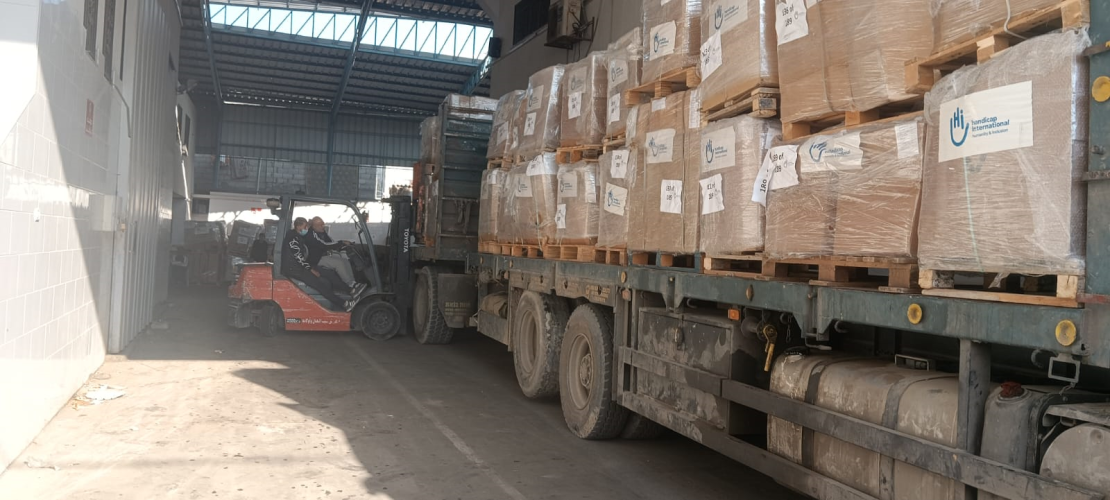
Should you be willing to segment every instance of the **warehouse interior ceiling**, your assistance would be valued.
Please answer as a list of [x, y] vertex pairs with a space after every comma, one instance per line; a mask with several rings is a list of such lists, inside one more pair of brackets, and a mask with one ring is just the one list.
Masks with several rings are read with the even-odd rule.
[[[489, 61], [486, 55], [493, 24], [475, 0], [181, 0], [182, 29], [180, 74], [191, 95], [217, 99], [221, 102], [351, 113], [426, 116], [435, 114], [441, 101], [451, 92], [489, 96]], [[364, 33], [356, 45], [356, 32]]]

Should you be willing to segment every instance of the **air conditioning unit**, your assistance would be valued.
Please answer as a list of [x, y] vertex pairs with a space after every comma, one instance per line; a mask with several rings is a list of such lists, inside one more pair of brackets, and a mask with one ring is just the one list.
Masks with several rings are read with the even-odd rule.
[[572, 48], [576, 43], [589, 40], [593, 36], [586, 36], [591, 30], [592, 21], [587, 21], [584, 17], [584, 8], [583, 0], [552, 0], [548, 12], [547, 41], [545, 45], [567, 49]]

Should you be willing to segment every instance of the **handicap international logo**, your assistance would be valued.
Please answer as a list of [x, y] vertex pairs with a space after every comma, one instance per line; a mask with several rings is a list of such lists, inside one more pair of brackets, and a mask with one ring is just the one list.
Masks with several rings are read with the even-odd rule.
[[809, 153], [810, 157], [813, 162], [821, 162], [823, 157], [827, 156], [833, 158], [846, 157], [852, 154], [852, 150], [846, 147], [837, 145], [829, 146], [827, 141], [812, 143], [809, 149]]
[[713, 145], [712, 140], [708, 140], [704, 151], [706, 163], [708, 164], [712, 163], [715, 158], [715, 153]]
[[620, 207], [621, 203], [620, 199], [617, 197], [612, 189], [608, 189], [606, 193], [606, 206], [611, 208], [615, 208]]
[[720, 29], [723, 23], [724, 17], [722, 8], [719, 4], [715, 10], [714, 17], [714, 28], [718, 30]]
[[648, 146], [651, 151], [652, 157], [657, 157], [667, 152], [667, 146], [661, 143], [657, 143], [654, 137], [649, 141]]
[[[965, 120], [963, 111], [961, 108], [957, 107], [950, 121], [950, 140], [954, 146], [959, 147], [965, 143], [970, 129], [969, 125]], [[961, 137], [957, 140], [957, 136]]]
[[657, 53], [666, 48], [670, 45], [670, 40], [666, 36], [662, 36], [660, 33], [656, 33], [653, 37], [653, 52]]
[[823, 155], [827, 146], [827, 142], [812, 143], [809, 149], [809, 154], [813, 162], [820, 162]]

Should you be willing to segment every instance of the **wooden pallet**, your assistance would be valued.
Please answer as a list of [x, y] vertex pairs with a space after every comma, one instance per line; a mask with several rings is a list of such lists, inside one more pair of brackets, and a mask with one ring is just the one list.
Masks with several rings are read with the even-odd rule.
[[[506, 161], [512, 160], [513, 165], [525, 164], [533, 160], [537, 155], [529, 156], [525, 156], [516, 154], [510, 158], [506, 158]], [[557, 151], [555, 149], [546, 148], [539, 154], [554, 153]]]
[[697, 87], [701, 80], [696, 67], [692, 67], [674, 70], [664, 75], [658, 80], [645, 83], [635, 88], [624, 91], [621, 103], [626, 107], [638, 105], [649, 99], [656, 99], [668, 96], [674, 93]]
[[850, 129], [857, 126], [878, 124], [900, 119], [912, 115], [921, 114], [923, 109], [923, 96], [916, 96], [909, 99], [866, 111], [842, 112], [832, 113], [814, 120], [795, 122], [782, 122], [783, 141], [790, 141], [800, 139], [819, 133], [841, 128]]
[[762, 275], [763, 265], [763, 256], [761, 252], [755, 252], [736, 255], [726, 255], [722, 254], [704, 255], [702, 262], [702, 273], [709, 275], [749, 278], [756, 278]]
[[666, 252], [644, 251], [628, 251], [628, 257], [630, 265], [664, 268], [676, 270], [684, 270], [695, 271], [699, 270], [699, 266], [700, 254], [682, 254]]
[[776, 116], [779, 110], [780, 91], [776, 88], [770, 87], [757, 87], [757, 88], [742, 92], [719, 103], [702, 103], [703, 126], [707, 123], [745, 114], [759, 118], [768, 118]]
[[494, 159], [489, 159], [487, 163], [487, 170], [500, 169], [509, 169], [513, 166], [513, 162], [511, 158], [496, 158]]
[[590, 245], [560, 245], [552, 244], [543, 246], [543, 254], [545, 259], [566, 261], [599, 263], [606, 263], [607, 255], [606, 250]]
[[941, 76], [961, 67], [984, 62], [1021, 41], [1052, 30], [1084, 26], [1090, 24], [1090, 9], [1088, 0], [1064, 0], [1053, 6], [1012, 15], [1008, 24], [996, 23], [989, 30], [962, 41], [955, 42], [926, 57], [912, 60], [906, 63], [905, 74], [907, 91], [913, 93], [923, 93], [929, 90]]
[[[1079, 307], [1078, 294], [1084, 289], [1084, 277], [1077, 275], [1039, 275], [1011, 274], [999, 279], [999, 273], [921, 269], [918, 283], [926, 295], [1010, 303], [1065, 307]], [[971, 285], [956, 285], [956, 274], [976, 278], [978, 283]]]
[[587, 145], [583, 146], [561, 147], [556, 150], [556, 162], [560, 164], [569, 164], [584, 160], [596, 160], [602, 154], [602, 145]]
[[628, 263], [628, 251], [624, 248], [595, 247], [597, 252], [603, 253], [604, 257], [602, 263], [614, 265], [626, 266]]
[[501, 244], [495, 241], [489, 241], [485, 242], [479, 242], [478, 246], [480, 253], [487, 253], [491, 254], [500, 255], [501, 251]]
[[[768, 280], [794, 280], [807, 279], [811, 285], [817, 286], [874, 289], [885, 292], [896, 293], [916, 293], [920, 291], [916, 286], [918, 267], [914, 258], [855, 257], [834, 257], [830, 256], [805, 259], [765, 259], [763, 263], [763, 271], [759, 279]], [[887, 272], [886, 276], [868, 274], [870, 269], [881, 269]]]
[[623, 148], [626, 143], [626, 133], [622, 133], [614, 136], [607, 137], [603, 140], [603, 152], [608, 152], [615, 149]]
[[538, 245], [524, 244], [516, 244], [498, 243], [496, 252], [491, 251], [490, 253], [494, 253], [505, 256], [532, 258], [543, 258], [542, 248]]

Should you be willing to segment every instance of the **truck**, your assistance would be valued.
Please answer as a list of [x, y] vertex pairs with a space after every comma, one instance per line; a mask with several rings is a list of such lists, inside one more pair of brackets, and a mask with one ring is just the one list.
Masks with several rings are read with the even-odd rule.
[[[581, 439], [650, 438], [668, 429], [711, 448], [803, 494], [825, 500], [979, 498], [1095, 500], [1110, 495], [1110, 279], [1110, 189], [1106, 145], [1110, 132], [1110, 79], [1110, 5], [1091, 2], [1090, 75], [1095, 98], [1091, 103], [1085, 286], [1076, 297], [1078, 307], [1003, 302], [812, 285], [808, 282], [710, 275], [684, 269], [552, 260], [477, 252], [471, 243], [472, 228], [457, 225], [476, 216], [446, 210], [480, 174], [479, 161], [437, 169], [439, 187], [416, 193], [416, 206], [434, 207], [440, 236], [433, 241], [418, 236], [408, 259], [415, 277], [410, 304], [415, 339], [424, 344], [448, 343], [454, 331], [470, 327], [512, 350], [518, 385], [528, 398], [558, 397], [569, 431]], [[414, 204], [407, 198], [392, 198], [396, 225], [409, 224]], [[466, 237], [449, 244], [443, 229], [452, 226]], [[445, 139], [456, 129], [443, 125]]]

